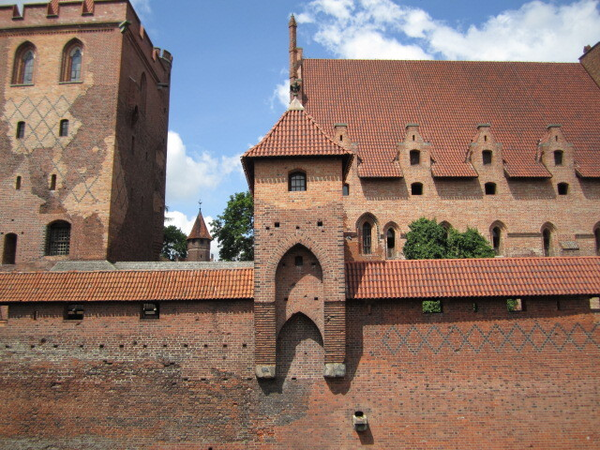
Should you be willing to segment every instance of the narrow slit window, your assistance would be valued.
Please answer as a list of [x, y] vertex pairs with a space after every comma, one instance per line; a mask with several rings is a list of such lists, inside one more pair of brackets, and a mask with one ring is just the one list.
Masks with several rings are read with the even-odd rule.
[[24, 121], [20, 121], [17, 123], [16, 138], [19, 139], [23, 139], [25, 136], [25, 132], [26, 124]]
[[492, 241], [494, 252], [495, 250], [496, 255], [500, 255], [501, 253], [501, 231], [499, 227], [494, 227], [492, 231]]
[[57, 176], [54, 174], [52, 174], [50, 178], [50, 185], [49, 189], [52, 191], [56, 190], [56, 186]]
[[363, 254], [371, 254], [372, 248], [372, 227], [370, 223], [366, 221], [363, 225], [362, 230], [362, 240]]
[[393, 258], [395, 254], [395, 246], [396, 248], [395, 242], [395, 233], [394, 229], [391, 228], [387, 230], [386, 237], [386, 241], [387, 257], [389, 258]]
[[343, 196], [349, 196], [349, 184], [344, 184], [343, 187]]
[[65, 119], [64, 119], [60, 121], [59, 134], [60, 137], [64, 137], [68, 136], [69, 130], [69, 120]]
[[15, 189], [20, 191], [22, 182], [22, 177], [17, 175], [15, 183]]

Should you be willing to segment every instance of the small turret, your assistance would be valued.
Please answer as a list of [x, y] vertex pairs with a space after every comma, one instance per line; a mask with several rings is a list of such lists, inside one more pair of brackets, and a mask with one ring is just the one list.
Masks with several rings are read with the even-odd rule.
[[188, 261], [211, 261], [210, 248], [210, 244], [213, 238], [211, 237], [200, 210], [193, 227], [187, 239], [187, 247], [188, 255], [186, 259]]

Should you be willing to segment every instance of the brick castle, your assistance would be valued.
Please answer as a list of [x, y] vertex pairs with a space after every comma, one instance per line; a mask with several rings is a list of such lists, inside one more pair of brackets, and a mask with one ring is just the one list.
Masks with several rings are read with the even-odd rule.
[[[2, 142], [0, 233], [3, 259], [0, 276], [0, 448], [280, 449], [408, 448], [413, 449], [598, 449], [600, 442], [596, 424], [599, 399], [597, 367], [600, 360], [600, 228], [600, 131], [600, 44], [586, 49], [579, 64], [310, 60], [297, 48], [295, 19], [289, 21], [291, 106], [260, 143], [241, 158], [255, 204], [255, 261], [251, 263], [194, 262], [156, 263], [163, 219], [170, 53], [155, 49], [127, 0], [86, 0], [27, 5], [22, 13], [15, 7], [0, 7]], [[497, 259], [403, 261], [402, 248], [409, 222], [424, 216], [457, 228], [476, 227], [493, 244]], [[188, 240], [194, 261], [209, 260], [210, 235], [200, 214]]]

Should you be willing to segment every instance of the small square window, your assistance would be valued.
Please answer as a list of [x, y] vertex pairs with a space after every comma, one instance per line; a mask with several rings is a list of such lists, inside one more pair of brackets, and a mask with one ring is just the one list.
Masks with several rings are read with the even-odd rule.
[[148, 303], [143, 303], [142, 307], [141, 316], [142, 319], [158, 319], [159, 317], [159, 304], [154, 302], [150, 302]]
[[494, 183], [486, 183], [484, 187], [485, 189], [485, 195], [496, 195], [496, 184]]
[[568, 183], [559, 183], [557, 186], [558, 191], [558, 195], [564, 196], [562, 195], [567, 195], [568, 193], [569, 186]]
[[413, 183], [411, 186], [411, 194], [417, 196], [423, 195], [423, 184], [421, 183]]
[[437, 313], [441, 313], [442, 309], [441, 300], [427, 300], [422, 302], [422, 309], [423, 313], [428, 314]]
[[524, 305], [522, 301], [522, 299], [518, 298], [514, 299], [507, 299], [507, 308], [509, 312], [517, 312], [524, 311]]
[[66, 310], [65, 320], [83, 320], [84, 316], [84, 310], [83, 305], [79, 304], [68, 304]]

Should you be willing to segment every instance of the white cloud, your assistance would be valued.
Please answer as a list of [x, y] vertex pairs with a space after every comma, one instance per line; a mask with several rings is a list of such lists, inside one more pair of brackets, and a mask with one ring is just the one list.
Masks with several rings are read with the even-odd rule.
[[272, 111], [281, 105], [285, 108], [287, 108], [290, 102], [290, 82], [288, 78], [281, 83], [276, 85], [270, 100], [271, 107]]
[[600, 26], [599, 0], [580, 0], [564, 5], [536, 0], [524, 4], [517, 10], [508, 10], [489, 18], [479, 26], [472, 25], [463, 30], [439, 20], [435, 20], [423, 9], [403, 6], [391, 0], [314, 0], [308, 4], [305, 11], [298, 16], [304, 22], [317, 26], [314, 39], [338, 57], [369, 59], [432, 59], [494, 60], [559, 61], [576, 61], [584, 45], [596, 43]]
[[169, 130], [168, 137], [167, 170], [167, 183], [166, 190], [167, 204], [182, 201], [196, 199], [203, 190], [209, 190], [217, 188], [230, 174], [237, 172], [243, 176], [243, 172], [240, 161], [240, 155], [216, 157], [205, 151], [199, 154], [189, 154], [179, 134]]

